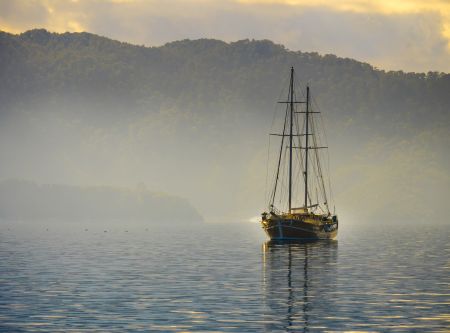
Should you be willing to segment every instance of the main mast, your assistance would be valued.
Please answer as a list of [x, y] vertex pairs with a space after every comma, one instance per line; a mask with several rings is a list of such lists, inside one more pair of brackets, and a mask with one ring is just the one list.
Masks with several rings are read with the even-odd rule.
[[304, 170], [305, 178], [304, 176], [305, 184], [305, 189], [304, 204], [305, 210], [306, 210], [308, 206], [307, 202], [308, 198], [308, 155], [309, 145], [308, 141], [309, 137], [309, 86], [307, 86], [306, 97], [306, 129], [305, 134], [306, 138], [305, 153], [305, 172]]
[[294, 82], [294, 69], [295, 68], [291, 67], [290, 88], [290, 101], [289, 99], [290, 107], [290, 122], [289, 143], [289, 211], [287, 212], [291, 213], [292, 203], [292, 159], [293, 139], [293, 124], [294, 104], [293, 95], [294, 89], [293, 84], [294, 86], [293, 80]]

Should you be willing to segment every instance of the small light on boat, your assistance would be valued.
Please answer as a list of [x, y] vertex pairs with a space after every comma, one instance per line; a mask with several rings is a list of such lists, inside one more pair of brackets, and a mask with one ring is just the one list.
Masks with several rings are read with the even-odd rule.
[[254, 223], [259, 223], [261, 221], [261, 217], [257, 216], [253, 216], [255, 217], [252, 217], [248, 219], [247, 218], [247, 222]]

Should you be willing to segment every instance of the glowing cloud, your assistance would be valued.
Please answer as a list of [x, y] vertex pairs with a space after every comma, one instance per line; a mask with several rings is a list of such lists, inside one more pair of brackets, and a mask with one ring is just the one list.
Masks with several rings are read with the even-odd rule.
[[431, 12], [438, 13], [442, 18], [441, 34], [447, 39], [447, 46], [450, 52], [450, 1], [446, 0], [392, 0], [388, 1], [370, 0], [342, 0], [338, 1], [322, 0], [237, 0], [237, 2], [244, 4], [277, 4], [304, 7], [326, 7], [334, 10], [343, 11], [350, 11], [358, 13], [378, 13], [387, 15], [396, 14], [418, 14], [426, 12]]
[[248, 38], [272, 40], [294, 50], [314, 51], [358, 59], [386, 69], [400, 69], [412, 71], [440, 70], [450, 72], [450, 0], [392, 0], [388, 1], [366, 0], [219, 0], [73, 0], [69, 1], [49, 0], [17, 0], [12, 1], [0, 1], [0, 30], [16, 33], [35, 28], [44, 28], [56, 32], [73, 32], [86, 31], [137, 44], [158, 45], [181, 39], [213, 38], [231, 41]]

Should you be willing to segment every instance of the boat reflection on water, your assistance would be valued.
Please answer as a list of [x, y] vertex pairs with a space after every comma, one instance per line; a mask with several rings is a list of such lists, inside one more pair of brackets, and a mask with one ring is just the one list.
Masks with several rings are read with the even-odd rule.
[[297, 331], [307, 332], [311, 329], [320, 328], [320, 323], [332, 317], [337, 308], [333, 298], [326, 298], [322, 295], [332, 295], [336, 287], [337, 262], [338, 244], [336, 240], [302, 243], [296, 243], [269, 241], [263, 244], [263, 283], [266, 314], [267, 321], [265, 327], [266, 331]]

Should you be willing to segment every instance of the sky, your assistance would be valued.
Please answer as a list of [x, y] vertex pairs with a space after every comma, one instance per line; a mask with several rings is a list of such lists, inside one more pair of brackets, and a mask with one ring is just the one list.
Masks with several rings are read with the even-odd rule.
[[53, 32], [77, 32], [84, 31], [135, 44], [150, 46], [158, 46], [174, 40], [208, 38], [232, 41], [243, 39], [268, 39], [284, 45], [290, 50], [311, 51], [326, 54], [330, 53], [363, 61], [385, 70], [399, 70], [420, 72], [435, 71], [450, 72], [450, 0], [253, 0], [59, 0], [0, 0], [0, 30], [15, 33], [20, 33], [33, 28], [44, 28]]

